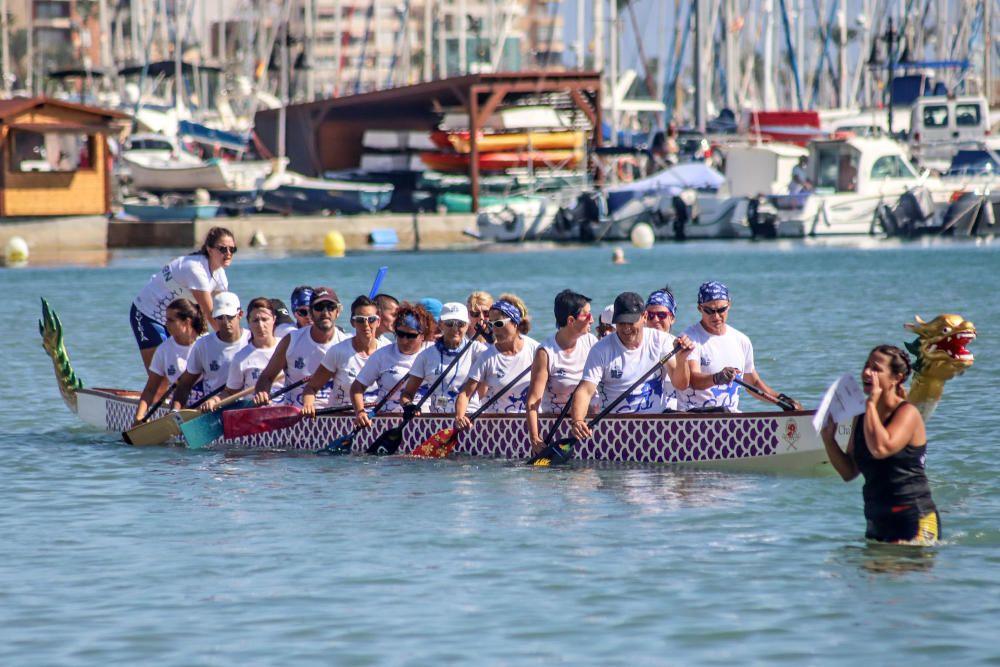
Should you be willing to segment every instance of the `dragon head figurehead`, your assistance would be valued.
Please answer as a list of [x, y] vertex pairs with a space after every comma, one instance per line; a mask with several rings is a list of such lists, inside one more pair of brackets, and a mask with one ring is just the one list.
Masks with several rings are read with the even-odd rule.
[[43, 317], [38, 323], [39, 331], [42, 338], [43, 347], [52, 361], [61, 394], [68, 407], [76, 413], [77, 409], [76, 391], [83, 387], [83, 383], [77, 376], [70, 363], [68, 354], [65, 347], [61, 320], [43, 297], [42, 302]]
[[905, 346], [915, 358], [913, 379], [908, 399], [918, 407], [926, 420], [933, 412], [943, 393], [944, 384], [955, 376], [961, 374], [974, 364], [974, 355], [965, 347], [977, 338], [974, 324], [955, 314], [943, 314], [926, 323], [917, 315], [914, 323], [908, 323], [903, 326], [917, 334], [917, 338]]

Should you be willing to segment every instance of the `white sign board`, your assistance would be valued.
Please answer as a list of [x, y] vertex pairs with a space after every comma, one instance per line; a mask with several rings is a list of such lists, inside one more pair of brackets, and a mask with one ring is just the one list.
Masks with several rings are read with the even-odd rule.
[[853, 417], [864, 413], [865, 409], [866, 397], [856, 381], [853, 374], [844, 374], [832, 383], [823, 396], [812, 422], [816, 432], [820, 431], [828, 415], [838, 424], [846, 423]]

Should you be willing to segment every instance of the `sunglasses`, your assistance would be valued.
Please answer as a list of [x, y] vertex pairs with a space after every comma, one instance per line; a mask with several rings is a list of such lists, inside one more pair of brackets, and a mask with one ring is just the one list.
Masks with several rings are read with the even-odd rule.
[[655, 320], [666, 320], [673, 315], [668, 311], [646, 311], [647, 318]]
[[217, 321], [223, 321], [228, 322], [234, 319], [238, 319], [237, 315], [230, 316], [228, 315], [220, 315], [213, 318]]
[[576, 319], [580, 321], [587, 322], [591, 321], [593, 318], [593, 314], [591, 311], [586, 313], [582, 313], [575, 316]]
[[309, 316], [309, 309], [307, 308], [299, 308], [294, 311], [296, 315], [303, 317], [305, 317]]
[[311, 306], [311, 310], [318, 312], [331, 312], [336, 311], [339, 307], [339, 303], [326, 301], [328, 302], [323, 302]]
[[504, 327], [507, 323], [511, 321], [509, 318], [505, 318], [492, 321], [487, 321], [491, 326], [498, 329]]
[[469, 310], [470, 317], [485, 317], [488, 313], [488, 309], [486, 310]]
[[711, 308], [704, 306], [701, 307], [702, 312], [708, 315], [720, 315], [725, 313], [729, 309], [729, 305], [717, 308]]
[[225, 246], [219, 245], [221, 246], [215, 246], [215, 249], [222, 254], [228, 254], [235, 255], [238, 249], [236, 246]]
[[460, 321], [456, 320], [449, 320], [443, 321], [441, 323], [442, 326], [450, 328], [457, 328], [465, 325], [465, 322]]
[[398, 338], [410, 340], [418, 338], [422, 334], [413, 332], [407, 332], [396, 329], [395, 334]]
[[376, 323], [380, 319], [378, 315], [370, 315], [368, 316], [358, 315], [351, 317], [351, 321], [358, 324], [364, 324], [362, 323], [372, 324]]

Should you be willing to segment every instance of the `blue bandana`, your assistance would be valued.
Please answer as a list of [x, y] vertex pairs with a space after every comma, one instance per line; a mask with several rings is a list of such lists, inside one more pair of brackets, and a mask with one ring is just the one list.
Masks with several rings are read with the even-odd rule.
[[675, 313], [675, 302], [673, 296], [668, 292], [662, 290], [658, 290], [650, 294], [646, 302], [646, 306], [665, 306], [673, 316]]
[[491, 309], [500, 311], [516, 325], [520, 324], [522, 320], [522, 316], [520, 310], [513, 304], [507, 301], [501, 300], [494, 303], [491, 307]]
[[702, 284], [699, 289], [698, 296], [698, 305], [708, 302], [719, 300], [730, 301], [728, 288], [723, 283], [716, 281], [710, 281]]
[[401, 326], [405, 326], [418, 332], [422, 332], [420, 321], [414, 314], [410, 313], [403, 314], [400, 324]]
[[312, 288], [303, 288], [298, 290], [291, 295], [292, 308], [296, 309], [304, 307], [309, 308], [313, 292]]

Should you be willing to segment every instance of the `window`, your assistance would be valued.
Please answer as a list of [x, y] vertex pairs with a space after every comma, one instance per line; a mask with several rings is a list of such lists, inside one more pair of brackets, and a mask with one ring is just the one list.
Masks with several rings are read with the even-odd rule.
[[947, 105], [928, 105], [923, 108], [923, 125], [928, 128], [932, 128], [947, 127], [949, 117]]
[[70, 3], [66, 2], [52, 1], [39, 1], [34, 3], [35, 18], [43, 20], [58, 19], [66, 19], [70, 18]]
[[956, 118], [956, 125], [959, 127], [979, 127], [981, 119], [979, 104], [971, 103], [973, 104], [956, 104], [955, 108]]
[[40, 133], [31, 131], [15, 130], [11, 133], [13, 139], [10, 170], [20, 172], [68, 172], [93, 169], [93, 142], [91, 137], [85, 134], [80, 134], [57, 132]]

